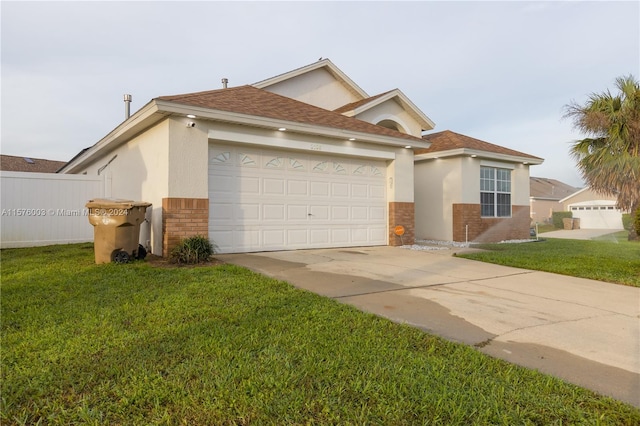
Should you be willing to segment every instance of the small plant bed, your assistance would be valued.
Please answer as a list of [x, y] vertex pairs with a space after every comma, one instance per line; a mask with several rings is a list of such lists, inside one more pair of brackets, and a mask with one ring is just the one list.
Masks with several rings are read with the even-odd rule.
[[534, 270], [544, 271], [626, 285], [640, 287], [640, 243], [627, 241], [627, 232], [623, 231], [594, 240], [545, 239], [535, 243], [507, 244], [481, 244], [473, 246], [484, 250], [476, 252], [460, 254], [461, 257], [491, 263]]
[[95, 265], [90, 244], [2, 250], [2, 351], [0, 423], [4, 425], [41, 424], [138, 424], [161, 425], [316, 424], [454, 424], [588, 424], [639, 425], [640, 410], [554, 378], [486, 356], [472, 348], [440, 339], [414, 328], [361, 312], [353, 308], [232, 265], [192, 268], [155, 268], [143, 260], [124, 265]]

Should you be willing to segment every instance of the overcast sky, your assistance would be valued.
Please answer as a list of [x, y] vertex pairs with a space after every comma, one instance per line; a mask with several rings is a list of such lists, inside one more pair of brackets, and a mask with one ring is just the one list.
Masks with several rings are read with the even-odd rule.
[[231, 86], [250, 84], [314, 62], [320, 57], [329, 58], [371, 96], [398, 87], [437, 125], [434, 131], [449, 130], [545, 158], [545, 164], [532, 167], [531, 175], [554, 178], [579, 187], [583, 183], [568, 153], [570, 142], [584, 136], [574, 131], [571, 121], [562, 118], [564, 105], [574, 100], [582, 104], [590, 93], [613, 89], [615, 77], [631, 74], [640, 78], [640, 4], [637, 0], [622, 2], [477, 2], [101, 2], [1, 2], [1, 153], [66, 161], [107, 134], [124, 119], [123, 93], [133, 94], [132, 113], [155, 97], [220, 88], [224, 76]]

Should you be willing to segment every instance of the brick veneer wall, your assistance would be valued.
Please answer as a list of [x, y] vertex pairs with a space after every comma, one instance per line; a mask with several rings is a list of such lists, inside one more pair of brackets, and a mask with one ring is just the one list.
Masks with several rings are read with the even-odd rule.
[[485, 218], [481, 217], [481, 208], [480, 204], [453, 204], [453, 241], [465, 242], [465, 226], [468, 225], [468, 241], [473, 242], [497, 242], [505, 240], [520, 239], [529, 239], [530, 219], [530, 206], [512, 206], [512, 217], [508, 218]]
[[193, 198], [163, 198], [162, 203], [162, 224], [163, 246], [163, 257], [169, 256], [172, 250], [183, 238], [197, 235], [208, 236], [209, 204], [209, 199]]
[[[415, 238], [415, 221], [414, 202], [389, 202], [389, 246], [400, 246], [404, 243], [405, 245], [414, 244]], [[405, 233], [401, 238], [394, 233], [394, 230], [397, 225], [402, 225], [405, 229]]]

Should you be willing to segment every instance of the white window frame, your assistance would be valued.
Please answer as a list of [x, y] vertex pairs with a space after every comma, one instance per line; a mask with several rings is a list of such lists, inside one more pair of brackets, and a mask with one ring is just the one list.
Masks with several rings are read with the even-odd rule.
[[[512, 170], [505, 168], [482, 165], [480, 169], [480, 195], [481, 217], [492, 218], [508, 218], [512, 217], [512, 194], [511, 190], [512, 184]], [[508, 214], [506, 210], [505, 195], [508, 200]], [[490, 203], [483, 201], [489, 199]], [[490, 207], [492, 212], [487, 211]]]

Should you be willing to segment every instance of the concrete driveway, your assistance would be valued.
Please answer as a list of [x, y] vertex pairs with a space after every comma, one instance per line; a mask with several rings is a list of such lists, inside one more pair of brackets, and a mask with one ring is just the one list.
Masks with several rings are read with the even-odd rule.
[[500, 266], [453, 257], [453, 250], [431, 251], [414, 251], [396, 247], [367, 247], [360, 248], [308, 250], [262, 253], [217, 255], [218, 259], [245, 267], [319, 294], [401, 323], [407, 323], [450, 340], [470, 345], [487, 354], [559, 377], [565, 380], [640, 407], [640, 289], [590, 280]]

